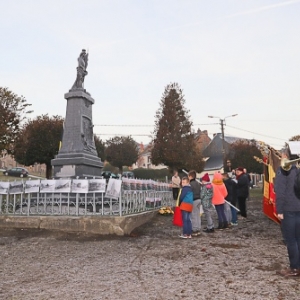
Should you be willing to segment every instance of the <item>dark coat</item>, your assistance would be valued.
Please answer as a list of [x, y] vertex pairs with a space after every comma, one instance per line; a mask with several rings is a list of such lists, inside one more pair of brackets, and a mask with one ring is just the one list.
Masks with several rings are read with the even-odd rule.
[[226, 187], [228, 194], [225, 198], [225, 199], [233, 205], [236, 206], [237, 198], [237, 183], [233, 180], [230, 178], [224, 180], [224, 183]]
[[248, 176], [244, 173], [237, 177], [237, 197], [241, 197], [246, 198], [249, 196], [249, 183]]
[[193, 194], [193, 200], [197, 200], [200, 199], [201, 187], [200, 183], [194, 179], [192, 179], [191, 181], [190, 179], [190, 184]]
[[275, 191], [276, 195], [276, 202], [275, 200], [277, 214], [282, 214], [286, 211], [292, 212], [296, 211], [300, 211], [300, 200], [296, 196], [294, 191], [294, 187], [295, 179], [297, 174], [297, 170], [296, 166], [292, 166], [291, 171], [285, 171], [280, 167], [277, 169], [274, 186]]

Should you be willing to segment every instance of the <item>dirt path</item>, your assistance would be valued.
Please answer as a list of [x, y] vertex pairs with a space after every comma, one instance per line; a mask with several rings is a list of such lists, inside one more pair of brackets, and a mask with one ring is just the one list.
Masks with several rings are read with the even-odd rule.
[[180, 229], [172, 226], [172, 218], [158, 215], [149, 223], [139, 228], [129, 237], [110, 237], [65, 235], [42, 231], [0, 231], [0, 299], [20, 300], [35, 299], [126, 299], [130, 300], [201, 299], [234, 299], [243, 300], [252, 299], [293, 300], [300, 299], [300, 279], [285, 279], [276, 275], [276, 270], [286, 266], [288, 262], [285, 246], [283, 245], [279, 226], [265, 217], [261, 211], [261, 199], [252, 199], [248, 204], [249, 217], [247, 221], [240, 221], [238, 226], [231, 229], [203, 235], [189, 240], [178, 239]]

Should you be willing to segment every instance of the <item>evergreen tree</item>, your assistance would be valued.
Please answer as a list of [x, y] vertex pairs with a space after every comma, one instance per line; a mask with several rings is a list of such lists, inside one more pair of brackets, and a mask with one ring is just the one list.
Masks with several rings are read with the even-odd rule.
[[172, 83], [167, 85], [161, 99], [160, 106], [156, 113], [153, 146], [151, 154], [152, 163], [156, 165], [163, 164], [169, 167], [171, 171], [177, 169], [194, 169], [199, 173], [203, 168], [204, 163], [201, 154], [197, 150], [194, 135], [192, 132], [192, 123], [189, 119], [189, 111], [184, 107], [185, 101], [182, 91], [178, 83]]

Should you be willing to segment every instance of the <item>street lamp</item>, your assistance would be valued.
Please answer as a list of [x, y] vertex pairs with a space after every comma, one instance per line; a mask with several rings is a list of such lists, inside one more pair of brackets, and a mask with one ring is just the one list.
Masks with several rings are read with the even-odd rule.
[[210, 118], [218, 118], [220, 122], [221, 127], [222, 139], [222, 145], [223, 161], [223, 169], [225, 166], [225, 161], [226, 155], [225, 150], [225, 146], [224, 129], [225, 119], [230, 117], [234, 117], [238, 115], [239, 114], [234, 114], [232, 115], [227, 116], [223, 118], [222, 118], [215, 116], [207, 116]]

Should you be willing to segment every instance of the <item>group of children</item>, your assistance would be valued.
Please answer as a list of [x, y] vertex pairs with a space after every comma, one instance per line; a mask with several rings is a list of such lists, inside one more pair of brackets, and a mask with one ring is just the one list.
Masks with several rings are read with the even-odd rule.
[[[196, 172], [193, 170], [186, 176], [181, 179], [181, 192], [179, 195], [179, 205], [182, 213], [183, 225], [183, 231], [179, 238], [189, 239], [193, 236], [200, 235], [201, 221], [200, 209], [202, 204], [203, 211], [208, 225], [202, 230], [207, 233], [213, 233], [215, 229], [213, 219], [212, 219], [213, 207], [216, 210], [218, 218], [218, 226], [216, 229], [220, 230], [229, 228], [232, 225], [237, 225], [237, 212], [235, 207], [239, 198], [239, 182], [229, 177], [227, 173], [222, 174], [217, 171], [213, 176], [212, 182], [207, 172], [201, 179], [201, 184], [196, 178]], [[172, 179], [172, 183], [175, 176], [177, 186], [180, 179], [176, 171]], [[173, 183], [173, 196], [178, 196], [179, 186], [176, 190]], [[237, 173], [243, 168], [237, 168]], [[238, 177], [243, 179], [243, 175]], [[244, 212], [242, 217], [246, 217]], [[244, 205], [243, 200], [241, 205]]]

